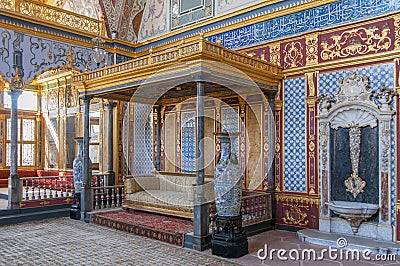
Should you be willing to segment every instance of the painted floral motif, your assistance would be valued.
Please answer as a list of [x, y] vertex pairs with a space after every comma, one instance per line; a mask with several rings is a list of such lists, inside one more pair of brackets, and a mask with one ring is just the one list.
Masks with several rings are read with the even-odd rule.
[[142, 40], [158, 35], [165, 32], [167, 24], [166, 13], [166, 8], [164, 0], [149, 0], [146, 5], [143, 15], [142, 19], [141, 26], [139, 33], [139, 39]]

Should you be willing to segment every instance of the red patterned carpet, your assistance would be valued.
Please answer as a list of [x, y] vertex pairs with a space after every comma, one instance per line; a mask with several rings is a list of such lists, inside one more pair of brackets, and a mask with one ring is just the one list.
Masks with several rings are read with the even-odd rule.
[[193, 231], [193, 222], [189, 220], [161, 215], [137, 211], [129, 211], [119, 210], [109, 212], [95, 213], [91, 215], [91, 222], [97, 224], [124, 231], [151, 238], [179, 246], [183, 246], [184, 242], [184, 234]]

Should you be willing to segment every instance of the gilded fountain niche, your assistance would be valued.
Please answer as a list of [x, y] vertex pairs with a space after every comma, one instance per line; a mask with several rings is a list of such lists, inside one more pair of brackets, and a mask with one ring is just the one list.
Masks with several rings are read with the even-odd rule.
[[319, 141], [321, 193], [321, 211], [319, 225], [320, 231], [357, 235], [376, 239], [393, 241], [393, 232], [390, 221], [390, 184], [389, 179], [391, 175], [390, 159], [391, 143], [391, 123], [394, 112], [391, 107], [394, 91], [384, 87], [379, 89], [375, 92], [371, 89], [368, 77], [363, 77], [352, 73], [347, 77], [341, 80], [339, 86], [339, 91], [333, 95], [323, 94], [318, 97], [320, 113], [318, 117], [319, 121]]

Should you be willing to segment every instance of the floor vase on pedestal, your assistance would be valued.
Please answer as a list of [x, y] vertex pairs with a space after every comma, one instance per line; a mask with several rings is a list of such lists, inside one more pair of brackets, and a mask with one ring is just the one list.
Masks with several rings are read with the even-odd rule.
[[74, 138], [78, 144], [78, 153], [76, 157], [73, 162], [73, 173], [74, 191], [75, 191], [73, 204], [71, 205], [70, 214], [70, 218], [80, 220], [80, 199], [82, 187], [83, 175], [83, 138], [81, 137]]
[[230, 133], [224, 132], [215, 134], [221, 143], [221, 151], [218, 162], [214, 171], [214, 188], [215, 200], [217, 211], [217, 216], [215, 222], [215, 227], [212, 236], [212, 254], [228, 258], [235, 258], [240, 257], [248, 253], [248, 245], [247, 238], [242, 228], [242, 218], [240, 212], [241, 206], [242, 188], [241, 173], [235, 153], [232, 150], [232, 142], [238, 135], [238, 133]]

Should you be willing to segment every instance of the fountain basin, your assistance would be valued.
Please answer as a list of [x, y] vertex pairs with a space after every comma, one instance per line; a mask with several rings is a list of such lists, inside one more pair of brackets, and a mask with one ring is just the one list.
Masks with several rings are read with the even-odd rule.
[[329, 207], [330, 211], [331, 210], [340, 217], [345, 219], [349, 222], [351, 227], [354, 234], [356, 234], [361, 223], [372, 217], [378, 210], [379, 206], [375, 204], [366, 203], [358, 202], [336, 201], [332, 201], [325, 204]]

